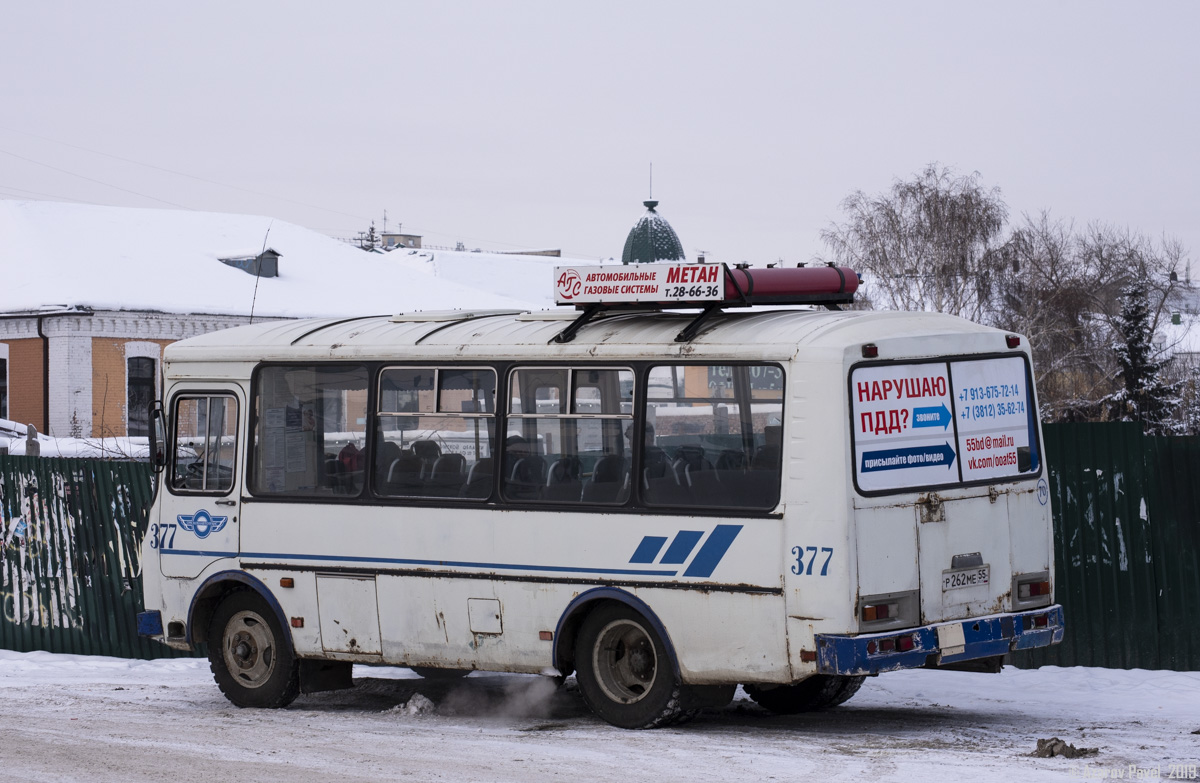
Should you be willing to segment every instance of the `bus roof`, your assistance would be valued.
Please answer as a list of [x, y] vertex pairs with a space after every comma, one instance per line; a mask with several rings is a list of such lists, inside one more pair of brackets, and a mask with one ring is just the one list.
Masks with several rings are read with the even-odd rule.
[[907, 337], [991, 335], [994, 349], [1003, 350], [1005, 333], [952, 316], [926, 312], [785, 310], [723, 312], [712, 316], [691, 342], [676, 342], [675, 337], [695, 317], [694, 313], [613, 311], [586, 324], [572, 342], [561, 344], [551, 342], [579, 314], [571, 308], [536, 312], [494, 311], [455, 311], [337, 319], [313, 319], [263, 323], [224, 330], [176, 342], [165, 349], [167, 362], [346, 360], [394, 359], [399, 354], [407, 358], [513, 359], [638, 358], [703, 358], [733, 354], [744, 360], [788, 360], [804, 349], [841, 351], [858, 344]]

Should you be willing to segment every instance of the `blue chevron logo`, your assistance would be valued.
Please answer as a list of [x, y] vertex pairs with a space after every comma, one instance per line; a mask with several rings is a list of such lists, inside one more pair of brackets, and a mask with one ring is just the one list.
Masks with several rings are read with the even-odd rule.
[[[683, 565], [704, 536], [704, 531], [680, 530], [668, 545], [666, 536], [644, 536], [629, 562], [635, 564]], [[682, 576], [709, 578], [723, 558], [742, 529], [742, 525], [718, 525], [708, 536]]]

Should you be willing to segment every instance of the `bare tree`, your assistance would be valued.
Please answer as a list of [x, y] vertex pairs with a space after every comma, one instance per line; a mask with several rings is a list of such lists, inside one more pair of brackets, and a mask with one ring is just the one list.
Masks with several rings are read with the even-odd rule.
[[1185, 380], [1185, 407], [1200, 428], [1200, 375], [1166, 358], [1175, 348], [1165, 338], [1164, 324], [1177, 305], [1188, 259], [1185, 248], [1174, 238], [1155, 239], [1124, 229], [1094, 222], [1079, 232], [1072, 222], [1053, 219], [1048, 212], [1028, 216], [1005, 237], [1008, 210], [998, 188], [984, 188], [977, 172], [963, 177], [934, 162], [910, 180], [897, 180], [888, 191], [873, 197], [857, 190], [840, 204], [846, 220], [833, 223], [820, 234], [835, 260], [864, 274], [864, 301], [858, 307], [945, 312], [1028, 336], [1033, 347], [1043, 416], [1047, 420], [1097, 420], [1114, 415], [1113, 396], [1128, 373], [1119, 362], [1128, 343], [1128, 313], [1122, 315], [1122, 294], [1136, 284], [1145, 301], [1145, 327], [1153, 355], [1146, 359], [1167, 383]]
[[1004, 260], [1004, 272], [998, 278], [995, 300], [987, 322], [1003, 329], [1027, 335], [1033, 350], [1043, 414], [1047, 419], [1091, 419], [1100, 416], [1099, 400], [1108, 392], [1112, 363], [1105, 351], [1111, 343], [1109, 323], [1106, 317], [1108, 294], [1081, 262], [1080, 245], [1072, 222], [1052, 219], [1046, 210], [1035, 218], [1025, 215], [1023, 225], [1014, 230], [1000, 252]]
[[838, 262], [863, 272], [869, 295], [876, 306], [891, 309], [941, 311], [980, 321], [991, 307], [993, 287], [1002, 259], [993, 249], [1004, 227], [1008, 211], [997, 188], [987, 189], [980, 184], [978, 172], [957, 178], [949, 169], [933, 162], [911, 180], [897, 180], [888, 192], [874, 197], [857, 190], [841, 203], [847, 221], [833, 224], [820, 234]]
[[[999, 252], [1005, 258], [1004, 273], [997, 281], [994, 308], [985, 322], [1028, 335], [1034, 349], [1043, 415], [1047, 420], [1096, 420], [1112, 413], [1113, 407], [1104, 401], [1116, 392], [1121, 370], [1119, 360], [1128, 325], [1122, 311], [1123, 295], [1133, 285], [1139, 286], [1146, 304], [1145, 325], [1159, 361], [1173, 348], [1162, 339], [1162, 327], [1180, 287], [1179, 274], [1186, 266], [1186, 253], [1179, 242], [1165, 238], [1158, 242], [1139, 234], [1101, 224], [1091, 224], [1079, 234], [1069, 222], [1052, 220], [1046, 211], [1035, 218], [1025, 216], [1024, 224], [1014, 230]], [[1170, 365], [1160, 361], [1164, 371]]]

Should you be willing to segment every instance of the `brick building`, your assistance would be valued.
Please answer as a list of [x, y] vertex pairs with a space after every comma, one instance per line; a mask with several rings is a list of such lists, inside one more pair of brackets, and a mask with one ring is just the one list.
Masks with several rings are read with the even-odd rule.
[[159, 313], [142, 311], [93, 310], [80, 307], [3, 314], [0, 322], [0, 418], [34, 424], [39, 431], [62, 437], [107, 437], [149, 434], [146, 410], [160, 385], [162, 348], [176, 340], [249, 322], [248, 316], [215, 316]]
[[[161, 388], [163, 348], [173, 341], [250, 322], [299, 317], [341, 317], [432, 309], [529, 307], [510, 297], [460, 280], [480, 277], [479, 269], [454, 264], [454, 254], [440, 253], [438, 267], [429, 259], [372, 255], [302, 227], [254, 216], [0, 200], [0, 418], [33, 425], [41, 432], [58, 437], [113, 437], [148, 434], [148, 406]], [[87, 239], [70, 243], [45, 240], [67, 235]], [[472, 265], [487, 260], [473, 254]]]

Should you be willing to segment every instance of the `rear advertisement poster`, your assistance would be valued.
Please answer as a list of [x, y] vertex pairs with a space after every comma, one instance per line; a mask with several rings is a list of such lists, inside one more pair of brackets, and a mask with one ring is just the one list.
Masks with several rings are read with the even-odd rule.
[[1015, 476], [1038, 467], [1031, 459], [1031, 444], [1035, 441], [1025, 361], [1019, 356], [996, 358], [855, 367], [850, 378], [851, 411], [855, 450], [855, 475], [859, 489], [865, 492], [946, 485]]

